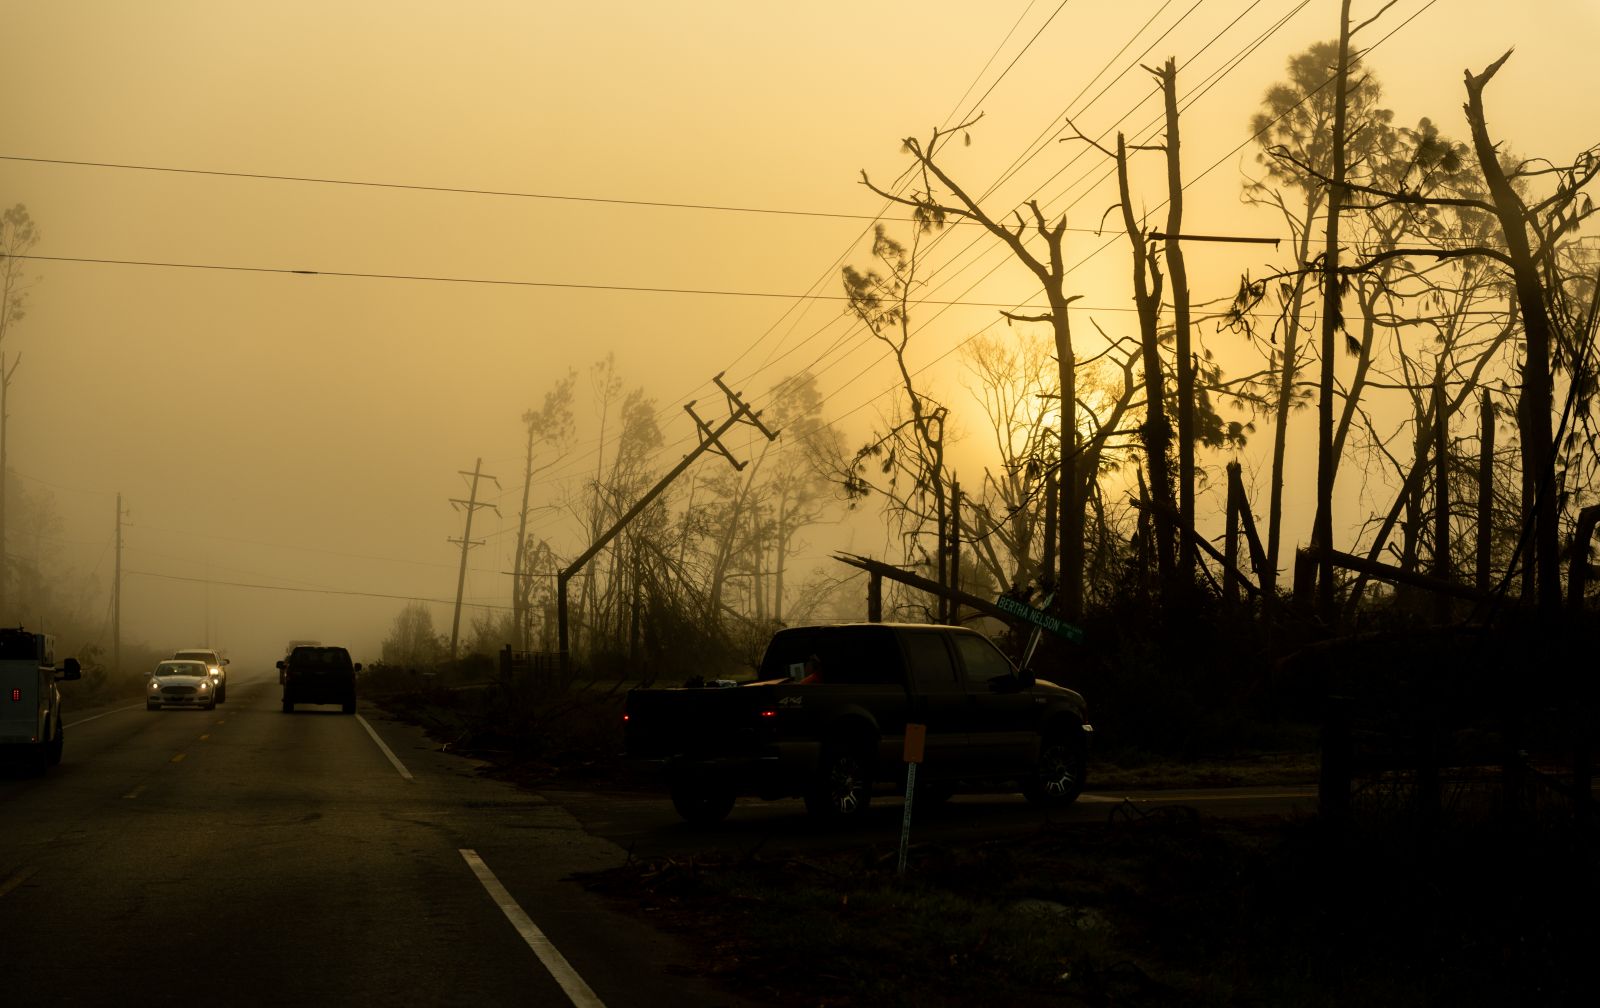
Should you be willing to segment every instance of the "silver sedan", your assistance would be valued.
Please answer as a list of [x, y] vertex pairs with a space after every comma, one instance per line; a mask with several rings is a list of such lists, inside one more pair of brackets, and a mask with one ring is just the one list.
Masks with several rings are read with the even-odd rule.
[[150, 676], [147, 687], [147, 709], [154, 711], [167, 707], [198, 707], [208, 710], [214, 710], [217, 703], [216, 686], [205, 662], [194, 660], [167, 660], [159, 663]]

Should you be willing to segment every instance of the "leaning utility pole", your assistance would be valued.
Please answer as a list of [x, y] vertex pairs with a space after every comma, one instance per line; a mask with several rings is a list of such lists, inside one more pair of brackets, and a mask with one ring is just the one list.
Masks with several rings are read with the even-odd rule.
[[726, 396], [731, 415], [714, 430], [694, 412], [694, 400], [683, 406], [695, 421], [701, 439], [699, 445], [636, 502], [612, 527], [602, 534], [581, 554], [557, 575], [558, 647], [563, 676], [569, 671], [568, 581], [699, 457], [709, 449], [722, 455], [739, 472], [748, 463], [737, 461], [719, 439], [737, 423], [744, 422], [753, 425], [770, 440], [776, 439], [777, 433], [767, 430], [759, 419], [760, 413], [751, 411], [749, 405], [742, 401], [741, 394], [727, 389], [720, 372], [713, 380]]
[[466, 513], [464, 534], [460, 539], [448, 539], [447, 541], [461, 544], [461, 555], [450, 645], [450, 658], [452, 662], [456, 659], [459, 636], [459, 627], [469, 549], [474, 545], [480, 545], [482, 541], [474, 541], [471, 537], [472, 519], [477, 509], [485, 507], [498, 511], [495, 505], [477, 501], [477, 492], [480, 479], [488, 479], [498, 484], [498, 480], [493, 476], [481, 473], [481, 456], [476, 462], [473, 472], [458, 471], [460, 475], [471, 477], [471, 487], [468, 500], [450, 499], [452, 506], [459, 510], [464, 509]]

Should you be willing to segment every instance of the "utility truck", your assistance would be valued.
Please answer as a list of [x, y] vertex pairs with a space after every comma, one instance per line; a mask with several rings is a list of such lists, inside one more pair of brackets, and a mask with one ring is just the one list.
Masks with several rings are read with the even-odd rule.
[[39, 774], [61, 761], [64, 741], [64, 723], [59, 682], [81, 678], [80, 665], [76, 658], [67, 658], [60, 669], [55, 666], [53, 637], [16, 628], [0, 628], [0, 756], [17, 761], [29, 772]]

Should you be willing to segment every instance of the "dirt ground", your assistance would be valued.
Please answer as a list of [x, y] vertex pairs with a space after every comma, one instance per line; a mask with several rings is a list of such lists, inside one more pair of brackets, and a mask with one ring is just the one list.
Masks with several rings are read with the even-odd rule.
[[[1486, 817], [1446, 804], [1445, 815], [1417, 822], [1397, 792], [1377, 792], [1337, 831], [1314, 818], [1217, 821], [1181, 805], [1145, 815], [1131, 809], [1103, 824], [1056, 824], [1003, 839], [963, 845], [913, 844], [904, 877], [897, 872], [898, 851], [877, 838], [844, 853], [785, 856], [709, 849], [692, 857], [640, 859], [578, 881], [699, 949], [699, 972], [745, 998], [782, 1007], [1010, 1005], [1559, 1005], [1592, 1003], [1590, 961], [1600, 942], [1600, 839], [1568, 817]], [[1287, 752], [1183, 763], [1133, 757], [1091, 765], [1091, 786], [1124, 789], [1302, 784], [1316, 779], [1313, 753]], [[599, 749], [579, 746], [533, 757], [479, 741], [462, 752], [493, 764], [485, 770], [534, 790], [570, 787], [628, 790], [654, 785]], [[432, 730], [445, 748], [462, 748], [463, 735], [445, 715]], [[395, 710], [425, 724], [440, 712]]]
[[904, 877], [896, 873], [897, 851], [875, 846], [829, 856], [777, 857], [711, 852], [699, 857], [640, 861], [581, 880], [622, 907], [692, 941], [701, 950], [701, 970], [743, 996], [780, 1006], [1139, 1005], [1560, 1005], [1588, 1002], [1590, 953], [1600, 935], [1592, 909], [1597, 891], [1594, 837], [1516, 834], [1487, 829], [1436, 838], [1425, 847], [1389, 834], [1332, 836], [1315, 821], [1217, 822], [1181, 808], [1098, 826], [1066, 826], [960, 849], [915, 844]]

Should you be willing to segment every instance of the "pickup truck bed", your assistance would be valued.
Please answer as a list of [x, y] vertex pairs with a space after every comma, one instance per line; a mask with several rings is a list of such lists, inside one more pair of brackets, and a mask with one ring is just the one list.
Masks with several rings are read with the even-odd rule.
[[[848, 817], [866, 809], [875, 786], [904, 781], [903, 747], [907, 723], [926, 725], [926, 747], [917, 775], [938, 798], [959, 789], [1011, 781], [1036, 800], [1063, 803], [1073, 801], [1081, 788], [1091, 728], [1081, 695], [1018, 671], [984, 636], [961, 627], [884, 624], [846, 624], [781, 630], [769, 644], [757, 681], [737, 685], [633, 690], [627, 697], [625, 731], [628, 757], [661, 763], [677, 810], [692, 822], [714, 822], [726, 815], [738, 795], [770, 799], [803, 797], [813, 814]], [[800, 673], [820, 668], [820, 681], [799, 683]]]

